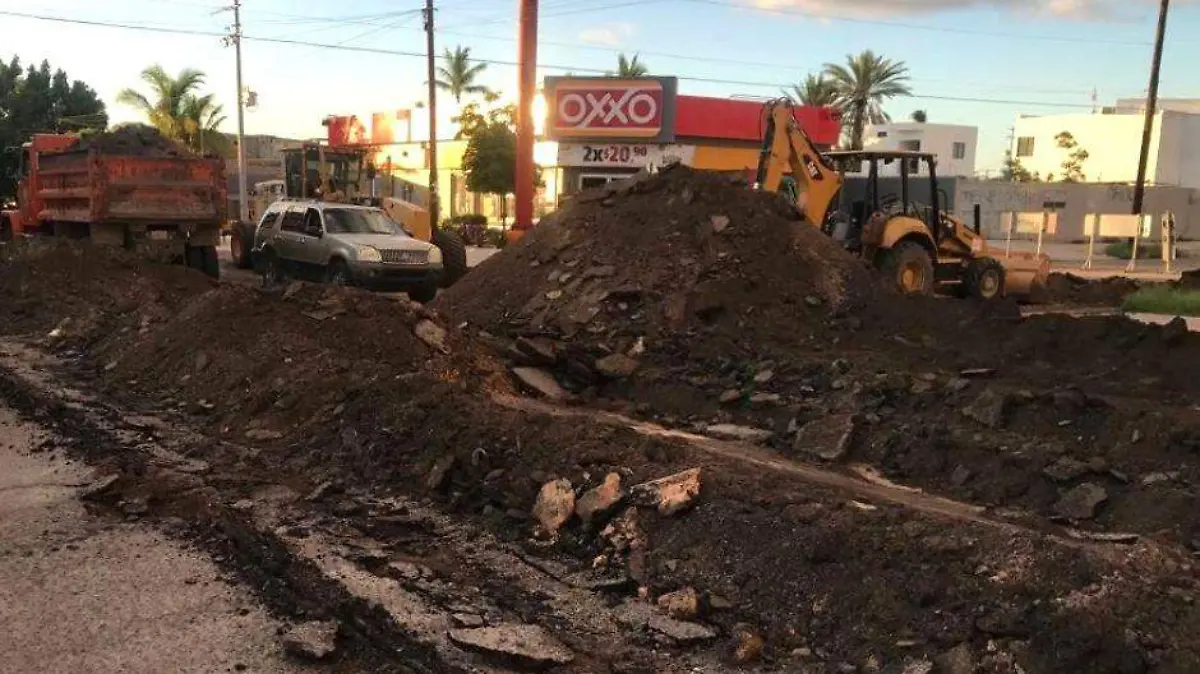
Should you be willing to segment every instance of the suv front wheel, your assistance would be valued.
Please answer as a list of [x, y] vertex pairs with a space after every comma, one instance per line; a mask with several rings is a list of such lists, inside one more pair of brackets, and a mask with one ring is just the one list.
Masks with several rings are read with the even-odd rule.
[[352, 284], [352, 280], [350, 274], [349, 269], [345, 262], [339, 259], [335, 259], [330, 262], [327, 268], [326, 275], [326, 282], [331, 285], [344, 286], [348, 286]]
[[260, 269], [261, 269], [263, 285], [268, 286], [282, 282], [286, 279], [282, 264], [277, 254], [273, 249], [267, 248], [262, 251]]
[[424, 304], [430, 302], [436, 297], [438, 290], [438, 284], [430, 283], [412, 289], [408, 293], [409, 298], [416, 302]]

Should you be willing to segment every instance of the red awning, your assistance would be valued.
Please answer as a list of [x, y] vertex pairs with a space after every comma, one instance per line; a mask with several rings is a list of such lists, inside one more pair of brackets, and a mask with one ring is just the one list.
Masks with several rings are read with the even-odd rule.
[[[764, 122], [763, 115], [764, 102], [730, 99], [679, 95], [677, 99], [676, 122], [676, 137], [748, 141], [760, 141]], [[804, 106], [796, 106], [796, 119], [817, 145], [835, 146], [840, 133], [840, 125], [836, 112], [829, 108]]]

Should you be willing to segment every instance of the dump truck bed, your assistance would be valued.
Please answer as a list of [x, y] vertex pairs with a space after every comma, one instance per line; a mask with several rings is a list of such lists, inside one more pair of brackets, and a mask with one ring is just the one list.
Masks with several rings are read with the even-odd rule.
[[227, 218], [227, 191], [222, 160], [193, 157], [155, 157], [107, 154], [93, 149], [41, 155], [40, 165], [41, 187], [38, 194], [44, 205], [38, 220], [50, 222], [106, 224], [111, 223], [136, 223], [157, 227], [179, 224], [222, 224]]

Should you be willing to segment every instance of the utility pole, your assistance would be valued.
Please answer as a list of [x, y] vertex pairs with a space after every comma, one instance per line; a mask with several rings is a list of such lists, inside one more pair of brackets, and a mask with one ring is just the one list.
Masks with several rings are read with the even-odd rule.
[[241, 46], [242, 38], [242, 26], [240, 20], [240, 14], [241, 0], [234, 0], [232, 6], [226, 9], [231, 9], [234, 14], [234, 22], [231, 35], [224, 40], [227, 47], [231, 44], [235, 47], [236, 60], [237, 120], [238, 125], [237, 134], [239, 189], [239, 219], [243, 222], [249, 221], [249, 211], [247, 181], [247, 167], [244, 140], [244, 96], [243, 91]]
[[1132, 208], [1132, 215], [1142, 216], [1150, 146], [1157, 103], [1161, 65], [1164, 43], [1169, 0], [1161, 0], [1148, 94], [1146, 103], [1144, 127]]
[[427, 39], [427, 65], [429, 112], [429, 125], [430, 129], [428, 158], [429, 164], [429, 187], [430, 199], [429, 210], [431, 227], [436, 228], [440, 223], [439, 217], [440, 201], [438, 183], [437, 134], [437, 114], [435, 64], [434, 15], [433, 0], [426, 0], [424, 11], [425, 28]]
[[513, 227], [513, 238], [519, 237], [533, 225], [534, 178], [534, 136], [533, 101], [536, 90], [537, 39], [538, 27], [538, 0], [519, 0], [519, 12], [518, 58], [519, 66], [519, 101], [517, 115], [517, 137], [515, 179], [515, 219]]

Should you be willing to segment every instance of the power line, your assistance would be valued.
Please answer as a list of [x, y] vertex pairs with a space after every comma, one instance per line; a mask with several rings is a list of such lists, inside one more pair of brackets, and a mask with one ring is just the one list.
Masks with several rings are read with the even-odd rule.
[[[146, 32], [224, 38], [228, 36], [224, 33], [195, 30], [161, 28], [141, 25], [68, 18], [0, 10], [0, 16], [7, 16], [67, 24], [141, 31]], [[265, 43], [326, 49], [351, 52], [422, 58], [428, 58], [425, 53], [370, 47], [319, 43], [281, 38], [259, 37], [244, 35], [243, 40]], [[1048, 101], [1017, 100], [916, 94], [910, 97], [917, 99], [1062, 108], [1090, 108], [1090, 105]], [[676, 78], [683, 81], [778, 89], [785, 87], [787, 83], [714, 78], [682, 75]], [[567, 65], [539, 64], [540, 68], [556, 71], [598, 74], [606, 74], [605, 69]], [[480, 63], [509, 67], [518, 67], [518, 62], [496, 59], [474, 59]], [[445, 60], [441, 55], [436, 58]]]
[[770, 13], [780, 15], [801, 17], [817, 20], [869, 25], [957, 34], [1007, 38], [1021, 40], [1133, 46], [1146, 47], [1152, 43], [1142, 41], [1107, 39], [1090, 37], [1086, 38], [1063, 36], [1041, 35], [949, 27], [885, 20], [860, 18], [828, 14], [789, 8], [752, 6], [727, 0], [680, 0], [700, 4]]

